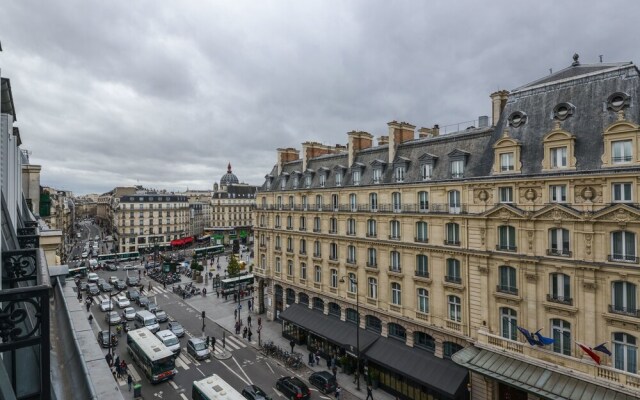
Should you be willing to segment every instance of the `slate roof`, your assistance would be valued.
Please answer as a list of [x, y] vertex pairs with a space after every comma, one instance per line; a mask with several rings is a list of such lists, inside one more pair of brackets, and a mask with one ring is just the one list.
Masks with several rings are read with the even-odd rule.
[[[501, 116], [495, 127], [475, 128], [431, 138], [416, 139], [400, 144], [397, 148], [395, 160], [405, 158], [409, 160], [403, 183], [422, 182], [420, 167], [422, 163], [433, 162], [434, 167], [431, 182], [451, 181], [450, 159], [466, 156], [464, 180], [491, 177], [494, 158], [493, 145], [502, 138], [505, 128], [509, 128], [509, 136], [521, 145], [522, 176], [542, 174], [543, 148], [543, 137], [554, 129], [556, 122], [553, 117], [553, 110], [559, 103], [570, 103], [574, 108], [573, 115], [560, 122], [560, 128], [575, 136], [574, 155], [576, 159], [576, 171], [562, 170], [557, 173], [566, 174], [596, 171], [601, 168], [600, 156], [603, 152], [603, 131], [618, 119], [616, 113], [606, 107], [607, 100], [613, 93], [622, 92], [629, 96], [631, 100], [628, 107], [624, 109], [625, 119], [636, 124], [640, 124], [640, 72], [633, 63], [602, 63], [590, 65], [573, 65], [556, 73], [532, 82], [517, 89], [509, 95]], [[362, 150], [355, 155], [354, 164], [363, 166], [360, 186], [371, 185], [374, 166], [383, 167], [383, 173], [380, 185], [397, 183], [393, 181], [393, 165], [388, 156], [389, 144]], [[327, 174], [325, 187], [335, 187], [335, 175], [341, 170], [337, 166], [344, 166], [342, 187], [352, 186], [350, 165], [348, 165], [348, 153], [321, 156], [307, 161], [307, 168], [313, 171], [311, 188], [319, 188], [319, 174]], [[286, 190], [293, 189], [293, 171], [302, 171], [302, 159], [283, 164], [282, 174], [277, 177], [277, 165], [271, 171], [261, 189], [267, 189], [268, 178], [272, 177], [271, 191], [281, 190], [280, 179], [286, 179]], [[517, 111], [526, 114], [526, 122], [518, 127], [508, 126], [508, 116]], [[305, 189], [304, 177], [300, 177], [297, 189]]]
[[226, 191], [219, 191], [213, 193], [212, 198], [217, 199], [240, 198], [254, 198], [258, 187], [251, 185], [231, 185], [227, 187]]

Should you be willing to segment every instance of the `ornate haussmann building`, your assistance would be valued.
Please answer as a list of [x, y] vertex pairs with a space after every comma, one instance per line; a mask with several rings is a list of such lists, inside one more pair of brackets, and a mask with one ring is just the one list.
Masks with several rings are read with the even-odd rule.
[[[639, 397], [638, 346], [640, 339], [640, 312], [638, 307], [640, 215], [640, 74], [633, 63], [581, 65], [576, 58], [570, 67], [521, 87], [492, 94], [492, 122], [482, 117], [477, 127], [445, 135], [436, 128], [419, 130], [407, 123], [389, 122], [389, 134], [373, 146], [373, 136], [365, 132], [349, 132], [347, 150], [308, 142], [298, 149], [278, 149], [277, 165], [269, 172], [257, 198], [256, 223], [258, 292], [255, 299], [269, 317], [283, 319], [283, 334], [327, 354], [336, 351], [354, 357], [359, 351], [371, 378], [384, 389], [414, 399], [630, 399]], [[530, 345], [518, 327], [554, 340], [553, 345]], [[611, 352], [593, 351], [599, 364], [576, 344], [594, 348], [601, 344]]]

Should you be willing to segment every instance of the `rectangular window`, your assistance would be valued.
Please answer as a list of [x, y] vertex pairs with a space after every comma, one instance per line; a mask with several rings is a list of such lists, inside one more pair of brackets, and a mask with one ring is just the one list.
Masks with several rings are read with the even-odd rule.
[[325, 174], [321, 174], [319, 178], [319, 183], [320, 187], [325, 187], [326, 183], [326, 176]]
[[393, 212], [401, 212], [402, 210], [402, 206], [401, 193], [397, 192], [393, 192], [392, 195], [392, 202]]
[[421, 167], [421, 175], [423, 180], [427, 180], [431, 179], [432, 175], [432, 172], [433, 168], [431, 164], [422, 164]]
[[550, 188], [550, 202], [555, 203], [564, 203], [567, 201], [566, 194], [566, 185], [551, 185]]
[[379, 183], [381, 182], [382, 172], [381, 168], [375, 168], [373, 171], [373, 183]]
[[614, 183], [612, 186], [613, 198], [613, 202], [632, 202], [632, 183]]
[[333, 194], [332, 197], [332, 204], [334, 212], [339, 210], [339, 198], [337, 194]]
[[500, 170], [503, 172], [509, 171], [513, 171], [514, 169], [514, 154], [512, 153], [503, 153], [501, 154], [500, 155]]
[[394, 173], [395, 181], [398, 182], [402, 182], [404, 181], [405, 171], [405, 167], [403, 166], [399, 166], [395, 168]]
[[563, 168], [567, 167], [567, 147], [560, 147], [556, 148], [550, 148], [551, 162], [551, 168]]
[[342, 172], [336, 172], [335, 177], [335, 185], [337, 186], [341, 186], [342, 184]]
[[360, 185], [361, 175], [361, 174], [360, 170], [356, 170], [352, 172], [352, 175], [353, 185]]
[[451, 177], [454, 178], [462, 178], [464, 175], [464, 161], [462, 160], [451, 161]]
[[618, 141], [612, 142], [612, 163], [615, 164], [623, 163], [627, 163], [632, 161], [632, 140], [625, 140], [623, 141]]
[[306, 280], [307, 278], [307, 272], [306, 263], [301, 263], [300, 268], [300, 279]]
[[390, 254], [390, 270], [392, 271], [399, 272], [401, 271], [400, 258], [400, 252], [396, 251], [391, 251]]
[[513, 201], [513, 188], [511, 187], [500, 187], [499, 190], [499, 194], [500, 202], [503, 203], [512, 203]]
[[377, 250], [374, 248], [368, 248], [367, 265], [369, 267], [376, 267], [377, 265]]
[[311, 184], [312, 179], [311, 175], [306, 175], [305, 178], [305, 187], [308, 188], [312, 185]]

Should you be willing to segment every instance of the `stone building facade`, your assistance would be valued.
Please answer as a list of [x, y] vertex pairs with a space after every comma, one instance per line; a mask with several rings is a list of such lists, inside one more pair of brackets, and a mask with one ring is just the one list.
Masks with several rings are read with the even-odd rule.
[[[271, 318], [283, 318], [285, 334], [309, 346], [360, 354], [385, 390], [418, 399], [447, 398], [502, 399], [573, 398], [577, 399], [636, 398], [640, 395], [637, 346], [640, 339], [640, 312], [638, 307], [640, 211], [638, 200], [640, 193], [640, 73], [633, 63], [581, 65], [576, 56], [570, 67], [509, 92], [492, 93], [492, 118], [481, 117], [477, 125], [456, 133], [441, 135], [438, 126], [416, 130], [412, 124], [393, 121], [388, 124], [389, 134], [377, 140], [367, 132], [349, 132], [347, 148], [323, 146], [314, 142], [303, 143], [301, 152], [292, 148], [278, 149], [277, 163], [267, 175], [256, 200], [256, 304]], [[356, 324], [365, 341], [354, 351], [354, 344], [314, 326], [308, 312], [320, 320], [348, 329]], [[550, 345], [529, 345], [519, 328], [556, 340]], [[593, 348], [604, 343], [611, 355], [597, 351], [599, 365], [577, 343]]]

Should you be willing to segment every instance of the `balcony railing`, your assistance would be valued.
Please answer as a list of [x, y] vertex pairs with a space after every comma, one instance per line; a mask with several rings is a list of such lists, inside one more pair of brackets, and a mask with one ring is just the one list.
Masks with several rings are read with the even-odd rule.
[[550, 302], [562, 304], [572, 306], [573, 304], [573, 299], [569, 297], [554, 295], [556, 294], [547, 294], [547, 301]]
[[498, 244], [497, 246], [496, 244], [496, 250], [501, 251], [508, 251], [513, 252], [517, 251], [517, 246], [505, 245]]
[[639, 310], [634, 307], [623, 307], [615, 305], [609, 305], [607, 310], [611, 313], [625, 315], [635, 317], [640, 317], [640, 310]]
[[422, 271], [416, 270], [415, 272], [415, 276], [418, 277], [429, 278], [429, 276], [430, 276], [428, 271]]
[[517, 296], [518, 294], [518, 289], [515, 287], [504, 285], [497, 285], [496, 290], [497, 292], [504, 293]]
[[377, 262], [367, 262], [366, 265], [366, 267], [371, 268], [377, 268]]
[[444, 244], [447, 245], [456, 246], [460, 246], [460, 241], [458, 240], [444, 240]]
[[621, 262], [638, 263], [639, 258], [634, 255], [618, 254], [613, 254], [608, 256], [608, 261], [613, 262]]
[[[0, 294], [0, 354], [4, 360], [5, 367], [10, 374], [9, 378], [14, 393], [21, 393], [20, 398], [31, 398], [50, 399], [51, 388], [49, 299], [51, 291], [48, 270], [41, 248], [27, 248], [25, 249], [2, 252], [3, 273]], [[25, 374], [36, 379], [21, 379]], [[30, 239], [29, 244], [35, 243]]]
[[402, 271], [401, 267], [397, 266], [389, 266], [389, 272], [398, 273], [402, 273]]
[[428, 238], [424, 237], [415, 237], [414, 240], [415, 242], [422, 243], [428, 243]]
[[285, 210], [308, 211], [339, 212], [364, 212], [368, 213], [372, 212], [387, 213], [405, 213], [410, 214], [433, 213], [466, 214], [468, 211], [468, 204], [457, 204], [453, 205], [446, 203], [437, 204], [426, 202], [420, 203], [399, 204], [395, 203], [379, 203], [372, 207], [370, 203], [362, 204], [335, 204], [328, 206], [322, 206], [312, 205], [305, 209], [303, 206], [297, 205], [292, 206], [294, 207], [273, 205], [259, 206], [258, 210], [269, 210], [274, 211]]
[[566, 249], [547, 249], [547, 255], [552, 256], [572, 257], [572, 253], [570, 250]]
[[450, 283], [461, 284], [462, 282], [462, 281], [461, 277], [456, 276], [452, 276], [446, 275], [445, 277], [445, 281]]

